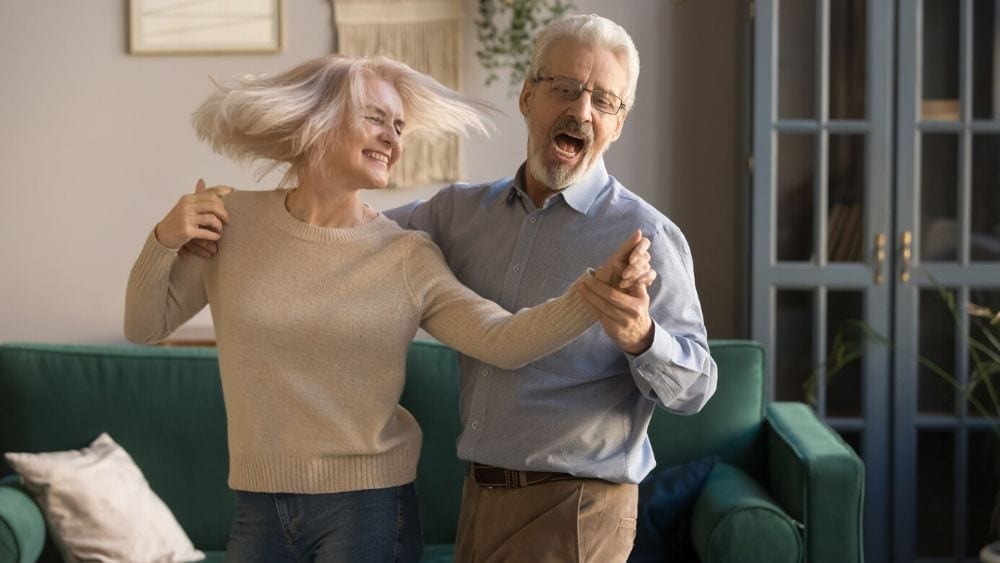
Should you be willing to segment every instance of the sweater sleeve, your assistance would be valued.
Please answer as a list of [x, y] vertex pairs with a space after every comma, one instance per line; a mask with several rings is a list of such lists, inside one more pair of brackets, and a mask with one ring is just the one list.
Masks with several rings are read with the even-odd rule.
[[189, 255], [180, 259], [176, 251], [166, 248], [156, 240], [155, 235], [151, 232], [130, 273], [126, 295], [124, 330], [125, 336], [130, 341], [140, 343], [155, 343], [167, 338], [176, 329], [200, 311], [207, 303], [207, 295], [203, 278], [205, 260]]
[[549, 354], [566, 345], [586, 330], [596, 321], [596, 317], [577, 293], [578, 280], [561, 296], [512, 314], [495, 303], [480, 296], [457, 280], [445, 261], [438, 247], [422, 233], [410, 235], [412, 250], [406, 258], [405, 274], [407, 286], [418, 309], [422, 311], [421, 326], [435, 338], [465, 354], [504, 369], [515, 369]]

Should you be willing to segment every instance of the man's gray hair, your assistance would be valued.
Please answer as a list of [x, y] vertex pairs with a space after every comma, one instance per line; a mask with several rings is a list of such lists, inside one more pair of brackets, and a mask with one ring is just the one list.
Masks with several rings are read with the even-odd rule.
[[532, 60], [528, 72], [527, 80], [537, 80], [554, 44], [561, 39], [574, 39], [585, 44], [610, 50], [620, 56], [624, 56], [628, 75], [627, 91], [620, 94], [626, 106], [626, 111], [630, 110], [634, 104], [637, 82], [640, 68], [639, 55], [632, 39], [623, 27], [608, 19], [595, 14], [569, 16], [556, 20], [544, 28], [535, 38]]

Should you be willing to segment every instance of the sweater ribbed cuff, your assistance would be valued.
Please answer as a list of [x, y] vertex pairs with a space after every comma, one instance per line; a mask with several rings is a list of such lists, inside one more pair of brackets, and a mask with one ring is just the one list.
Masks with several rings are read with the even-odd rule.
[[561, 303], [551, 312], [550, 318], [554, 329], [565, 335], [578, 335], [588, 329], [597, 319], [597, 315], [586, 303], [579, 293], [579, 287], [584, 281], [588, 274], [584, 273], [569, 287], [563, 295], [553, 300]]
[[177, 256], [177, 251], [169, 249], [157, 241], [154, 232], [150, 232], [142, 250], [133, 267], [131, 274], [133, 280], [138, 287], [144, 287], [152, 280], [161, 280], [165, 272], [169, 273], [173, 263]]

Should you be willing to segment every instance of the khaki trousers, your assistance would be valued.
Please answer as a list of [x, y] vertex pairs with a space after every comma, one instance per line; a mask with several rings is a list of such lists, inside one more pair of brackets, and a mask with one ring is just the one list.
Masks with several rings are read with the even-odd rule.
[[638, 487], [633, 484], [619, 484], [590, 479], [555, 481], [519, 488], [481, 488], [466, 477], [463, 489], [463, 498], [456, 541], [455, 558], [458, 563], [564, 563], [581, 562], [604, 563], [625, 562], [633, 546], [636, 528]]

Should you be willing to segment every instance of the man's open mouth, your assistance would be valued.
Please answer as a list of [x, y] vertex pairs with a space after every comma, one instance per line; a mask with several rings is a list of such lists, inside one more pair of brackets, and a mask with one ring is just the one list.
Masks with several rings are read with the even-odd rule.
[[586, 143], [584, 139], [569, 133], [558, 133], [553, 140], [554, 146], [558, 155], [567, 158], [573, 158], [583, 149]]

